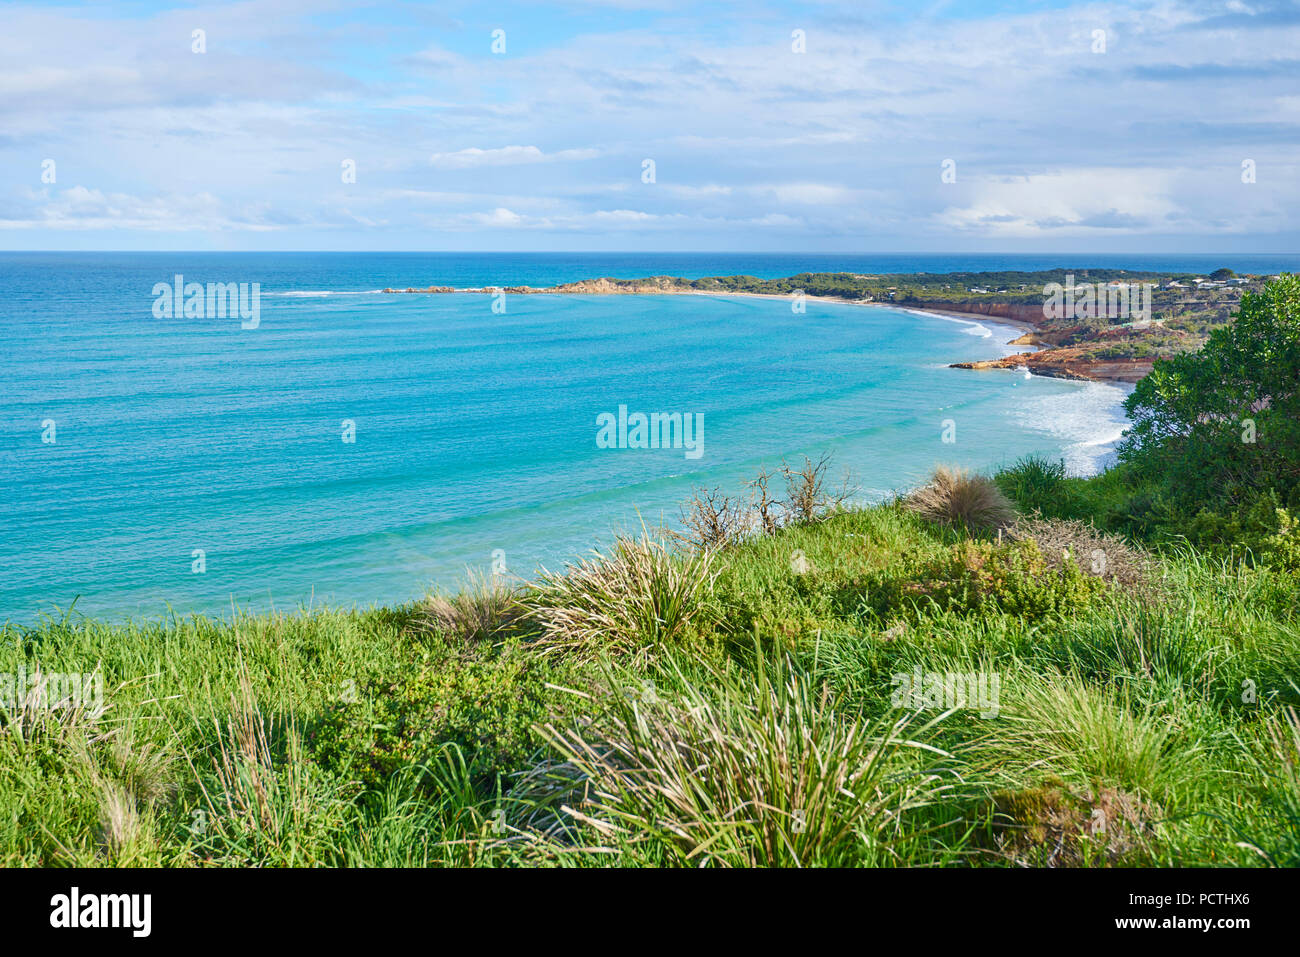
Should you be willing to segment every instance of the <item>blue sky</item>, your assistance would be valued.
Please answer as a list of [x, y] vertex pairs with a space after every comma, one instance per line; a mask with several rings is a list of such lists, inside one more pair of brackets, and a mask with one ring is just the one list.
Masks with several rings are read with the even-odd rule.
[[[654, 250], [1292, 252], [1300, 245], [1300, 3], [1256, 0], [1148, 2], [681, 3], [665, 0], [549, 4], [248, 0], [232, 3], [0, 4], [0, 249]], [[505, 51], [492, 52], [494, 30], [504, 30]], [[205, 53], [193, 52], [195, 29], [204, 31]]]

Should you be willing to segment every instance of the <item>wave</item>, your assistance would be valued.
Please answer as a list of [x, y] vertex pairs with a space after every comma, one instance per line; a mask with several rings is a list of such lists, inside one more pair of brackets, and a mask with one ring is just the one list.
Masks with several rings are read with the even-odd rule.
[[1062, 456], [1069, 474], [1083, 476], [1097, 474], [1115, 461], [1116, 445], [1123, 435], [1128, 424], [1121, 404], [1129, 389], [1113, 383], [1087, 382], [1065, 393], [1033, 397], [1031, 392], [1026, 401], [1013, 411], [1013, 418], [1024, 427], [1049, 435], [1062, 444]]

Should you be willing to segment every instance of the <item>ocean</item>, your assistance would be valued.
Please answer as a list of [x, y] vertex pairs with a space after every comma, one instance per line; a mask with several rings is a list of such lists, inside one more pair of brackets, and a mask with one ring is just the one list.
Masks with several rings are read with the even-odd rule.
[[[544, 285], [599, 276], [747, 274], [771, 278], [806, 271], [943, 271], [1081, 266], [1275, 272], [1291, 263], [1266, 257], [879, 256], [692, 254], [0, 253], [0, 503], [0, 619], [24, 623], [69, 612], [111, 619], [409, 601], [496, 565], [524, 578], [609, 541], [616, 530], [677, 521], [679, 505], [697, 485], [735, 490], [758, 469], [830, 451], [836, 474], [849, 469], [867, 501], [920, 482], [936, 462], [990, 469], [1031, 453], [1063, 458], [1077, 475], [1104, 467], [1123, 426], [1123, 387], [946, 368], [949, 362], [1002, 356], [1016, 331], [993, 322], [949, 320], [896, 309], [808, 301], [802, 314], [782, 300], [712, 296], [595, 296], [379, 295], [384, 286]], [[187, 282], [260, 283], [258, 320], [157, 314], [158, 286], [178, 275]], [[636, 413], [680, 415], [694, 445], [636, 448]], [[598, 416], [620, 423], [614, 443], [598, 441]]]

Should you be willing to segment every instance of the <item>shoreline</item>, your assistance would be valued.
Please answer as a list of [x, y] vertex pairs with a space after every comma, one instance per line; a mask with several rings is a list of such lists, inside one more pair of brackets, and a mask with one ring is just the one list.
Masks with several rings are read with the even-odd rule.
[[[953, 276], [923, 273], [872, 275], [852, 273], [804, 273], [772, 280], [737, 274], [689, 279], [666, 275], [624, 279], [605, 277], [575, 280], [546, 286], [429, 287], [373, 290], [382, 293], [445, 293], [505, 295], [688, 295], [756, 298], [791, 301], [795, 298], [860, 306], [875, 306], [971, 324], [1009, 333], [1002, 343], [1000, 357], [947, 363], [950, 368], [978, 371], [1000, 370], [1073, 381], [1136, 384], [1154, 369], [1154, 362], [1199, 349], [1207, 329], [1228, 320], [1228, 312], [1261, 277], [1252, 275], [1221, 281], [1197, 278], [1184, 283], [1158, 273], [1082, 269], [1079, 274], [1087, 278], [1083, 312], [1066, 317], [1051, 312], [1050, 288], [1073, 288], [1074, 272], [1061, 267], [1033, 272], [964, 273]], [[1162, 312], [1156, 321], [1095, 324], [1091, 319], [1128, 317], [1128, 292], [1136, 283], [1149, 289], [1145, 309], [1151, 311], [1153, 300]], [[1093, 301], [1105, 304], [1104, 312], [1094, 315]], [[1044, 299], [1034, 292], [1042, 282]], [[966, 298], [964, 290], [982, 297]], [[981, 298], [995, 290], [997, 298]], [[969, 283], [986, 281], [987, 288]]]
[[[948, 363], [950, 368], [978, 371], [1027, 371], [1032, 375], [1086, 382], [1134, 383], [1151, 371], [1151, 361], [1100, 361], [1084, 359], [1044, 343], [1039, 338], [1044, 329], [1025, 319], [973, 311], [939, 308], [931, 305], [867, 300], [804, 293], [806, 299], [854, 306], [884, 308], [997, 329], [1001, 327], [1020, 334], [1006, 341], [1001, 345], [1025, 348], [1030, 351], [1008, 352], [999, 358]], [[550, 287], [500, 286], [458, 288], [447, 286], [384, 288], [382, 294], [432, 294], [604, 295], [689, 295], [710, 297], [741, 297], [791, 302], [791, 295], [727, 290], [682, 289], [666, 284], [649, 282], [629, 288], [618, 286], [606, 279], [587, 280]], [[1011, 305], [1004, 303], [989, 303], [994, 307]]]
[[[382, 294], [481, 294], [556, 295], [560, 296], [577, 295], [690, 295], [708, 297], [735, 297], [791, 301], [790, 295], [724, 290], [675, 289], [670, 287], [639, 288], [632, 291], [608, 291], [589, 289], [568, 289], [561, 287], [517, 287], [503, 286], [469, 287], [431, 286], [423, 288], [409, 287], [402, 289], [389, 287], [377, 291]], [[895, 302], [872, 301], [835, 296], [805, 294], [805, 299], [867, 307], [886, 308], [966, 321], [975, 322], [972, 316], [981, 316], [998, 325], [1004, 325], [1027, 335], [1043, 331], [1034, 324], [1020, 319], [954, 310], [947, 310], [925, 305], [919, 306]], [[564, 285], [577, 286], [582, 283], [572, 283]]]

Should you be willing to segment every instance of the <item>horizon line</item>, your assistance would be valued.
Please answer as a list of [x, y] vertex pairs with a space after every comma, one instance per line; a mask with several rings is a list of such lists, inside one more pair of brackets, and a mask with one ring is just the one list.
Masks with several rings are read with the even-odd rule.
[[277, 250], [255, 249], [91, 249], [0, 249], [0, 253], [52, 253], [75, 254], [98, 253], [147, 254], [262, 254], [267, 255], [302, 254], [376, 255], [711, 255], [784, 256], [879, 256], [892, 255], [937, 256], [1174, 256], [1182, 257], [1243, 256], [1300, 256], [1297, 251], [1231, 252], [1226, 251], [1188, 252], [1161, 250], [1142, 252], [1097, 252], [1058, 250], [1043, 252], [1031, 252], [1004, 250], [980, 251], [869, 250], [845, 252], [826, 251], [806, 252], [791, 250], [593, 250], [465, 250], [443, 249], [412, 250], [396, 249], [389, 250], [297, 249]]

